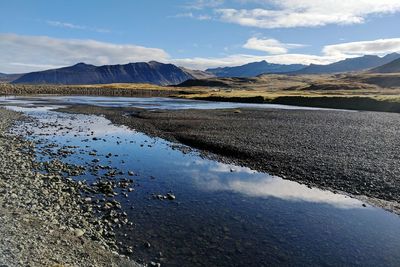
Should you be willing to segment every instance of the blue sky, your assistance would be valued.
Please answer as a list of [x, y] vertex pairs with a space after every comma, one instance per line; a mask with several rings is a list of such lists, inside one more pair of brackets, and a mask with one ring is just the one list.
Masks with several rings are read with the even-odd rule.
[[82, 61], [96, 65], [155, 60], [201, 69], [209, 67], [238, 65], [252, 61], [265, 60], [276, 63], [319, 63], [324, 64], [345, 58], [365, 54], [373, 54], [382, 55], [400, 50], [400, 0], [213, 0], [120, 0], [116, 1], [102, 0], [69, 1], [57, 0], [11, 0], [1, 2], [0, 31], [0, 72], [25, 72], [69, 65]]

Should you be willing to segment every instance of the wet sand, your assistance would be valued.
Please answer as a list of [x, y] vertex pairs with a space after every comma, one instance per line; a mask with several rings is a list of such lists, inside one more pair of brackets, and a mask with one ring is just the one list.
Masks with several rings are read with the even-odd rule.
[[144, 133], [182, 143], [200, 149], [207, 155], [226, 162], [231, 162], [320, 188], [336, 190], [360, 197], [367, 196], [369, 201], [394, 211], [399, 212], [400, 188], [400, 158], [397, 153], [400, 149], [400, 118], [398, 114], [370, 112], [317, 111], [248, 109], [232, 110], [192, 110], [170, 111], [166, 110], [150, 111], [132, 108], [105, 108], [89, 106], [73, 106], [62, 111], [102, 115], [114, 123], [126, 125]]

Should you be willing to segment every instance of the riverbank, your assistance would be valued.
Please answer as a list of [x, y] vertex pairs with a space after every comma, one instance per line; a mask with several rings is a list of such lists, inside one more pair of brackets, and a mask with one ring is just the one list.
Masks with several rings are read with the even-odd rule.
[[231, 162], [309, 185], [326, 189], [341, 191], [362, 198], [367, 195], [370, 202], [399, 213], [400, 191], [400, 182], [397, 178], [400, 174], [398, 151], [400, 147], [400, 138], [397, 133], [400, 126], [400, 118], [397, 114], [370, 112], [320, 111], [244, 109], [236, 110], [217, 110], [149, 111], [131, 108], [105, 108], [89, 106], [76, 106], [61, 110], [67, 112], [102, 115], [114, 123], [126, 125], [150, 135], [178, 142], [200, 149], [209, 156], [215, 154], [222, 161]]
[[351, 97], [342, 96], [279, 96], [279, 95], [271, 98], [260, 96], [244, 96], [240, 97], [218, 96], [205, 96], [189, 97], [189, 99], [212, 101], [214, 101], [248, 103], [277, 104], [297, 106], [321, 108], [354, 110], [363, 111], [370, 111], [387, 112], [400, 113], [400, 104], [399, 102], [365, 96], [349, 96]]
[[344, 82], [345, 81], [337, 81], [331, 77], [319, 76], [282, 77], [278, 75], [265, 75], [260, 77], [248, 79], [229, 79], [229, 83], [205, 83], [209, 86], [196, 86], [200, 81], [196, 80], [194, 85], [184, 83], [178, 86], [159, 86], [148, 84], [106, 84], [84, 85], [50, 85], [0, 84], [0, 96], [67, 95], [130, 97], [166, 97], [190, 99], [214, 101], [248, 103], [282, 104], [289, 105], [323, 108], [391, 112], [400, 113], [400, 89], [396, 87], [392, 88], [381, 88], [376, 85]]
[[0, 96], [9, 96], [46, 95], [80, 95], [103, 96], [123, 96], [128, 97], [135, 96], [139, 97], [152, 96], [170, 96], [179, 90], [170, 88], [147, 84], [120, 84], [102, 85], [104, 84], [96, 85], [50, 85], [44, 84], [44, 85], [14, 84], [5, 84], [0, 83]]
[[400, 113], [400, 101], [399, 74], [375, 74], [360, 73], [356, 74], [345, 74], [331, 75], [327, 74], [315, 75], [277, 75], [271, 74], [248, 78], [211, 78], [203, 80], [190, 80], [176, 86], [187, 91], [193, 90], [193, 92], [185, 95], [181, 94], [180, 97], [192, 99], [215, 101], [280, 104], [299, 106], [339, 109], [391, 112]]
[[138, 266], [137, 264], [118, 254], [115, 242], [106, 232], [107, 228], [100, 218], [96, 217], [93, 212], [95, 208], [93, 203], [82, 197], [81, 193], [87, 186], [83, 183], [79, 183], [64, 177], [61, 173], [67, 168], [57, 161], [47, 163], [47, 168], [41, 168], [35, 161], [35, 146], [33, 142], [26, 141], [23, 137], [16, 136], [8, 133], [9, 128], [19, 120], [26, 119], [16, 112], [0, 109], [0, 250], [0, 265], [11, 266]]

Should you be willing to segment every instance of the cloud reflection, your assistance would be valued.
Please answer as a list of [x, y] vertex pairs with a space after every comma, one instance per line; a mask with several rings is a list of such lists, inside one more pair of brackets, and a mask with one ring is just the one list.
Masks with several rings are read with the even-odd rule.
[[[341, 194], [336, 194], [330, 191], [323, 190], [316, 188], [309, 188], [308, 186], [263, 173], [255, 172], [248, 168], [225, 164], [216, 162], [208, 161], [208, 164], [201, 163], [201, 168], [199, 168], [198, 162], [194, 162], [191, 168], [186, 168], [186, 172], [191, 172], [191, 175], [194, 179], [196, 184], [200, 189], [208, 191], [230, 191], [246, 195], [252, 197], [268, 198], [272, 197], [292, 201], [300, 201], [333, 205], [338, 208], [342, 208], [346, 209], [353, 208], [361, 208], [363, 203], [358, 200]], [[208, 168], [205, 172], [203, 168]]]

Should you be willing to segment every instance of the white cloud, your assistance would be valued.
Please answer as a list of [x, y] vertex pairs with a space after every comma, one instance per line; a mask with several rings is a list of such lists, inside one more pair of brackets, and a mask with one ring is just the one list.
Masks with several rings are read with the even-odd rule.
[[77, 25], [70, 23], [63, 22], [57, 21], [51, 21], [50, 20], [46, 21], [46, 23], [51, 26], [58, 27], [73, 29], [78, 29], [82, 30], [87, 28], [84, 26]]
[[84, 62], [96, 65], [113, 64], [120, 64], [132, 62], [156, 60], [161, 61], [167, 61], [170, 57], [164, 50], [160, 49], [127, 44], [115, 44], [90, 40], [64, 39], [60, 39], [43, 36], [28, 36], [12, 34], [0, 34], [0, 61], [1, 71], [11, 73], [34, 71], [46, 69], [50, 66], [65, 66], [74, 64], [78, 62]]
[[175, 15], [167, 17], [170, 18], [194, 18], [194, 14], [191, 12], [187, 12], [185, 13], [179, 13]]
[[211, 20], [212, 18], [212, 17], [208, 15], [198, 14], [194, 14], [191, 12], [188, 12], [184, 13], [179, 13], [175, 15], [167, 17], [170, 18], [191, 18], [199, 20]]
[[172, 58], [162, 49], [126, 44], [114, 44], [91, 40], [60, 39], [43, 36], [28, 36], [12, 34], [0, 34], [0, 72], [14, 73], [34, 71], [72, 65], [80, 62], [84, 62], [96, 65], [113, 64], [122, 64], [132, 62], [156, 60], [163, 62], [167, 62], [193, 69], [203, 69], [227, 66], [237, 66], [252, 62], [265, 60], [271, 63], [288, 64], [327, 64], [351, 57], [369, 54], [382, 55], [393, 52], [400, 52], [400, 38], [374, 40], [370, 41], [351, 42], [324, 46], [322, 50], [322, 55], [315, 55], [287, 53], [287, 49], [301, 45], [281, 43], [273, 39], [264, 39], [250, 38], [245, 46], [250, 49], [254, 49], [272, 53], [264, 56], [244, 54], [235, 54], [219, 57]]
[[328, 64], [341, 60], [342, 60], [346, 57], [330, 56], [320, 56], [316, 55], [300, 54], [284, 54], [280, 55], [276, 55], [268, 56], [266, 57], [268, 62], [272, 63], [287, 64], [303, 64], [307, 65], [312, 64]]
[[81, 25], [77, 25], [72, 23], [57, 21], [48, 20], [46, 23], [51, 26], [63, 28], [80, 30], [84, 30], [93, 31], [101, 33], [106, 33], [110, 32], [110, 30], [101, 28], [92, 27]]
[[325, 55], [336, 56], [362, 55], [368, 54], [375, 55], [384, 55], [390, 53], [396, 52], [400, 52], [400, 38], [393, 38], [391, 39], [380, 39], [371, 41], [367, 41], [351, 42], [332, 45], [328, 45], [323, 48], [323, 52]]
[[31, 68], [38, 69], [49, 69], [62, 67], [64, 66], [59, 65], [41, 64], [27, 63], [13, 62], [9, 65], [18, 66]]
[[196, 18], [199, 20], [210, 20], [213, 18], [211, 16], [207, 15], [198, 15]]
[[253, 37], [249, 39], [248, 39], [246, 43], [243, 46], [243, 48], [254, 50], [256, 50], [266, 52], [270, 54], [283, 54], [287, 53], [289, 49], [302, 47], [305, 45], [297, 44], [290, 44], [282, 43], [279, 41], [275, 39], [266, 39], [254, 37]]
[[270, 6], [268, 8], [246, 9], [232, 9], [226, 8], [214, 10], [222, 21], [248, 26], [263, 28], [279, 28], [302, 27], [309, 27], [322, 26], [330, 24], [358, 24], [363, 23], [368, 15], [394, 13], [400, 11], [400, 0], [394, 0], [327, 0], [255, 0], [254, 2]]

